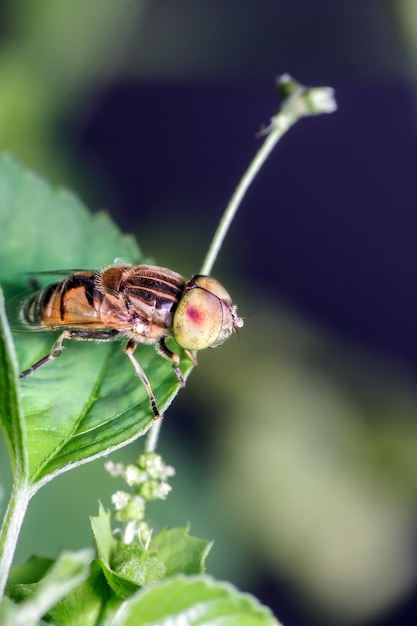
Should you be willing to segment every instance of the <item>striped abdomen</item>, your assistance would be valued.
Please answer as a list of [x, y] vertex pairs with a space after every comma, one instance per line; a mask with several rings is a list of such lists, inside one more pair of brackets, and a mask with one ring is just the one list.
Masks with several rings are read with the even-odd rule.
[[64, 327], [78, 327], [84, 325], [102, 325], [96, 305], [102, 302], [103, 298], [96, 286], [96, 279], [98, 272], [89, 271], [73, 273], [65, 279], [46, 287], [28, 299], [24, 304], [20, 313], [21, 322], [38, 329], [51, 330]]

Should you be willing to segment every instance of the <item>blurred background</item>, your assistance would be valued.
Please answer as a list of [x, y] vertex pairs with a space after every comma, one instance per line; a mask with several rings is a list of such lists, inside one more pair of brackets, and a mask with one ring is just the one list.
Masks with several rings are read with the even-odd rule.
[[[225, 205], [261, 142], [255, 135], [277, 110], [276, 77], [286, 71], [306, 85], [335, 87], [339, 110], [335, 114], [302, 121], [284, 138], [256, 180], [238, 214], [213, 273], [227, 286], [246, 321], [239, 338], [199, 356], [199, 366], [165, 418], [160, 446], [167, 462], [177, 467], [169, 500], [149, 508], [155, 528], [189, 523], [193, 534], [216, 540], [208, 561], [208, 572], [258, 596], [286, 626], [399, 625], [412, 623], [417, 615], [417, 295], [417, 4], [411, 0], [228, 0], [89, 0], [2, 0], [0, 7], [0, 147], [60, 185], [73, 189], [93, 211], [106, 208], [123, 231], [135, 234], [146, 256], [189, 277], [198, 271]], [[101, 460], [62, 476], [43, 489], [31, 503], [16, 557], [20, 563], [34, 553], [51, 556], [92, 543], [88, 516], [97, 514], [99, 499], [108, 507], [111, 493], [122, 486], [106, 475]], [[114, 456], [114, 460], [133, 460], [143, 445], [141, 440]], [[10, 484], [5, 447], [1, 450], [2, 483]]]

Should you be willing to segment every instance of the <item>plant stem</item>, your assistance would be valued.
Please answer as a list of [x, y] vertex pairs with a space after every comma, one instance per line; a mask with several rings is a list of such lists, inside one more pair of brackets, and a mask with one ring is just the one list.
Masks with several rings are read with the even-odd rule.
[[145, 452], [154, 452], [156, 449], [160, 431], [163, 421], [162, 419], [154, 421], [151, 427], [147, 436], [145, 446]]
[[[277, 79], [278, 90], [283, 102], [279, 111], [271, 120], [270, 125], [261, 134], [267, 136], [239, 183], [227, 206], [216, 231], [200, 271], [204, 275], [209, 275], [216, 260], [232, 221], [248, 189], [275, 146], [285, 133], [302, 117], [334, 112], [337, 107], [334, 97], [333, 89], [327, 87], [309, 88], [304, 87], [286, 74]], [[162, 422], [160, 419], [150, 429], [145, 446], [146, 452], [155, 451]]]
[[14, 487], [4, 519], [0, 534], [0, 600], [3, 596], [9, 572], [13, 559], [19, 535], [30, 499], [32, 495], [32, 491], [26, 483], [22, 483]]
[[271, 120], [270, 126], [261, 133], [266, 135], [265, 140], [247, 169], [230, 200], [216, 231], [200, 271], [201, 274], [207, 275], [211, 272], [231, 223], [248, 189], [275, 146], [285, 133], [300, 119], [306, 116], [332, 112], [336, 110], [336, 105], [332, 89], [327, 87], [311, 88], [303, 87], [288, 75], [284, 75], [278, 79], [278, 88], [284, 100], [281, 109]]

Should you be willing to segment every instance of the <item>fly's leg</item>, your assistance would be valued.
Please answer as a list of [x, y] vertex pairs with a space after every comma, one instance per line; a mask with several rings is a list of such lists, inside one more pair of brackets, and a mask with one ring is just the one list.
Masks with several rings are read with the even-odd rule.
[[193, 366], [196, 367], [197, 367], [198, 363], [197, 357], [188, 349], [185, 349], [185, 352], [192, 362]]
[[71, 331], [65, 330], [59, 337], [55, 343], [50, 353], [41, 359], [29, 368], [20, 373], [19, 378], [21, 379], [38, 370], [43, 366], [59, 357], [63, 350], [64, 349], [63, 342], [66, 339], [70, 339], [72, 335]]
[[32, 366], [21, 373], [18, 377], [21, 379], [36, 371], [43, 366], [59, 357], [64, 349], [63, 341], [67, 339], [73, 339], [83, 341], [87, 340], [104, 341], [111, 341], [117, 338], [119, 332], [114, 330], [104, 331], [78, 330], [65, 330], [60, 335], [54, 345], [50, 353], [41, 359]]
[[159, 419], [163, 417], [159, 412], [157, 405], [156, 400], [152, 391], [151, 386], [145, 373], [133, 354], [137, 346], [136, 342], [134, 340], [130, 340], [127, 344], [125, 350], [126, 355], [128, 356], [132, 364], [135, 369], [136, 373], [142, 382], [148, 394], [152, 410], [154, 414], [154, 419]]
[[185, 387], [185, 382], [181, 371], [179, 366], [180, 364], [180, 357], [169, 349], [165, 343], [163, 337], [156, 346], [156, 350], [159, 355], [172, 362], [174, 371], [177, 377], [181, 387]]
[[[166, 344], [163, 338], [157, 343], [156, 349], [159, 355], [163, 357], [172, 362], [174, 371], [182, 388], [186, 385], [181, 371], [179, 366], [180, 364], [180, 356], [170, 350]], [[185, 350], [187, 355], [193, 363], [193, 366], [197, 366], [197, 360], [194, 356], [189, 350]]]

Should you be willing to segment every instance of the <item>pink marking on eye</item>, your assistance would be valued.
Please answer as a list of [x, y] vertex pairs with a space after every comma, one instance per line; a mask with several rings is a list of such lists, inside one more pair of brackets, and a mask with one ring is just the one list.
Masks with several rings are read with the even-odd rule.
[[188, 306], [186, 310], [187, 317], [196, 325], [202, 325], [204, 322], [204, 315], [199, 308], [192, 306]]

